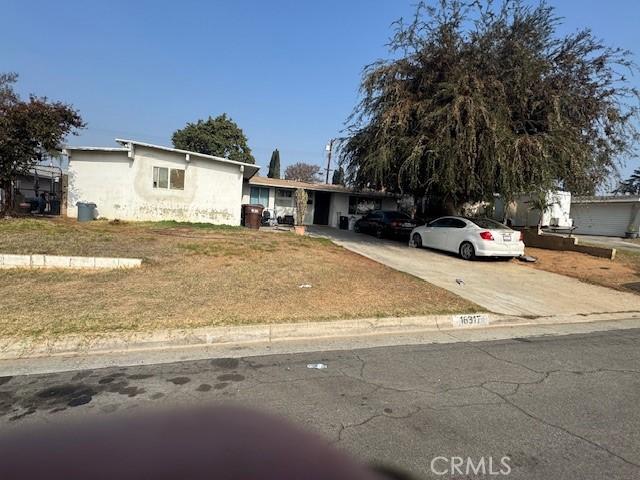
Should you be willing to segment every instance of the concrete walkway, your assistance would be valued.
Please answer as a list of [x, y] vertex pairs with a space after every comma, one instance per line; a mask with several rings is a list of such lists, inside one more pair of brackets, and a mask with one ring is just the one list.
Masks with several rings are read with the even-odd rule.
[[625, 250], [633, 252], [640, 253], [640, 244], [632, 242], [627, 239], [620, 237], [597, 236], [589, 235], [580, 235], [573, 235], [579, 239], [580, 243], [599, 245], [620, 250]]
[[[495, 313], [524, 316], [542, 316], [640, 311], [640, 296], [584, 283], [572, 278], [531, 268], [517, 263], [491, 260], [465, 261], [453, 255], [424, 249], [411, 248], [402, 243], [388, 240], [379, 240], [371, 236], [331, 228], [314, 226], [307, 228], [310, 234], [323, 236], [350, 250], [393, 268], [416, 276], [430, 283], [446, 289]], [[459, 286], [457, 279], [463, 280], [464, 284]]]

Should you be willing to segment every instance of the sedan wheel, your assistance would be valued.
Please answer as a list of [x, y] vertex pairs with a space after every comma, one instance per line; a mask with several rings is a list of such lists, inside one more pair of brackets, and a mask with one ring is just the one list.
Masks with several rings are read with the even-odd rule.
[[412, 237], [412, 242], [414, 247], [417, 248], [421, 248], [422, 246], [422, 239], [420, 234], [418, 233], [414, 233]]
[[354, 226], [354, 232], [356, 233], [360, 233], [361, 231], [359, 224], [356, 223]]
[[378, 228], [375, 233], [377, 238], [382, 239], [384, 237], [384, 233], [382, 228]]
[[473, 260], [475, 257], [475, 250], [473, 246], [470, 242], [465, 242], [461, 244], [459, 251], [461, 257], [466, 260]]

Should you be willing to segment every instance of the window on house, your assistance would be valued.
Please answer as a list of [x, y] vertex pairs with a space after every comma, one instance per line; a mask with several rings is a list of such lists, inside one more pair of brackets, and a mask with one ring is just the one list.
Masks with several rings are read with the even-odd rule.
[[170, 169], [170, 188], [175, 189], [184, 190], [185, 170], [177, 169]]
[[153, 167], [153, 188], [168, 188], [168, 168]]
[[276, 189], [276, 197], [275, 202], [277, 206], [288, 207], [293, 207], [293, 191], [284, 189]]
[[166, 189], [173, 189], [182, 190], [184, 189], [185, 171], [184, 169], [172, 169], [164, 167], [153, 167], [153, 188]]
[[255, 187], [251, 187], [250, 192], [250, 203], [256, 205], [261, 205], [267, 209], [269, 202], [269, 188]]
[[365, 214], [373, 210], [379, 210], [382, 208], [382, 204], [381, 199], [369, 198], [365, 197], [353, 196], [349, 196], [349, 214]]

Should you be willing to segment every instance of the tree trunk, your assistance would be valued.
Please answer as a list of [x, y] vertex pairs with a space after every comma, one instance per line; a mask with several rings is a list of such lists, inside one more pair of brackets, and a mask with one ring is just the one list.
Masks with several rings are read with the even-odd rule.
[[447, 215], [458, 215], [459, 213], [460, 207], [455, 203], [453, 199], [447, 198], [444, 203], [444, 208]]
[[13, 210], [14, 205], [13, 184], [12, 180], [4, 180], [0, 183], [0, 187], [4, 193], [3, 198], [3, 202], [0, 206], [0, 216], [4, 217], [8, 213]]
[[538, 235], [541, 235], [542, 233], [542, 227], [544, 215], [544, 211], [542, 211], [540, 215], [537, 227], [537, 231]]

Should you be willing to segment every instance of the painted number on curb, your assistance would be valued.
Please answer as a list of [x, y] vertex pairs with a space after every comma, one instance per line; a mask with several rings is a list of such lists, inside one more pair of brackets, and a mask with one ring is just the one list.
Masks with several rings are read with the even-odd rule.
[[467, 327], [485, 325], [489, 325], [489, 317], [484, 314], [465, 314], [461, 315], [452, 315], [452, 325], [456, 327]]

